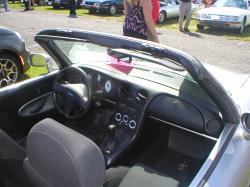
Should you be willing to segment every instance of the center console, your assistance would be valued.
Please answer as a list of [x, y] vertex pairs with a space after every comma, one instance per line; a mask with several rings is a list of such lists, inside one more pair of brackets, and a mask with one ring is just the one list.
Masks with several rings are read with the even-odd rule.
[[140, 111], [138, 111], [124, 104], [120, 103], [119, 103], [115, 105], [115, 106], [113, 115], [110, 118], [108, 126], [108, 130], [106, 135], [103, 140], [99, 146], [104, 155], [104, 156], [106, 160], [106, 164], [109, 165], [117, 158], [119, 154], [127, 148], [129, 144], [133, 141], [138, 130], [139, 129], [140, 117], [141, 116]]

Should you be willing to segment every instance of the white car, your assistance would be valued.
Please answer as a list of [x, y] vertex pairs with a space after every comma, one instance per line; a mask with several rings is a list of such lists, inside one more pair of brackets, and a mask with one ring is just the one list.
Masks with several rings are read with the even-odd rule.
[[237, 29], [240, 34], [242, 34], [243, 33], [246, 26], [250, 25], [250, 8], [249, 1], [245, 0], [218, 0], [212, 7], [199, 10], [195, 15], [195, 17], [194, 17], [197, 21], [197, 29], [199, 30], [203, 30], [205, 26], [206, 27], [219, 27], [233, 29]]
[[[158, 23], [160, 23], [160, 24], [166, 21], [166, 19], [172, 18], [176, 18], [179, 17], [179, 8], [180, 0], [161, 0], [160, 3], [160, 7], [158, 19]], [[195, 6], [196, 5], [192, 4], [192, 10], [194, 10]]]

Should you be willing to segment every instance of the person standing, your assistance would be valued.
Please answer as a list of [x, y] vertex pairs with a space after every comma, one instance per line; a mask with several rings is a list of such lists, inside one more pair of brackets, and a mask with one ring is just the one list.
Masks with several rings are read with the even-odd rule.
[[156, 33], [155, 25], [152, 16], [152, 5], [151, 0], [124, 0], [124, 7], [125, 19], [123, 25], [123, 35], [138, 38], [147, 40], [148, 36], [148, 32], [151, 36], [151, 41], [158, 42], [159, 42], [158, 37]]
[[29, 2], [29, 10], [33, 10], [35, 5], [35, 0], [28, 0]]
[[[179, 30], [182, 31], [186, 32], [190, 32], [188, 28], [190, 23], [191, 16], [192, 10], [192, 4], [191, 0], [182, 0], [180, 1], [179, 10]], [[184, 17], [185, 19], [185, 24], [183, 29], [183, 27]]]
[[25, 0], [23, 1], [25, 6], [25, 7], [24, 11], [28, 11], [29, 9], [29, 0]]
[[6, 12], [9, 11], [8, 6], [8, 0], [2, 0], [3, 4], [3, 6]]
[[75, 18], [77, 18], [76, 11], [76, 0], [69, 0], [69, 8], [70, 12], [68, 17]]

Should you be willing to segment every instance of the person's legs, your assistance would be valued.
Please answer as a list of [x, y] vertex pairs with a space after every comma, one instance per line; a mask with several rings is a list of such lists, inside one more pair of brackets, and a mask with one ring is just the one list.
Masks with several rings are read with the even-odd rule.
[[191, 3], [186, 3], [186, 11], [185, 9], [186, 14], [185, 12], [186, 19], [184, 27], [184, 29], [188, 30], [189, 24], [190, 24], [192, 9], [192, 3], [190, 2]]
[[29, 1], [28, 0], [24, 0], [24, 3], [25, 7], [24, 11], [28, 11], [29, 9]]
[[71, 17], [76, 16], [76, 4], [75, 0], [70, 0], [69, 2], [70, 16], [73, 16]]
[[8, 0], [4, 0], [2, 1], [6, 12], [7, 10], [8, 12]]
[[31, 9], [31, 0], [28, 0], [29, 7], [28, 5], [29, 8], [27, 9]]
[[185, 12], [185, 3], [181, 1], [179, 7], [179, 30], [182, 31], [184, 18]]

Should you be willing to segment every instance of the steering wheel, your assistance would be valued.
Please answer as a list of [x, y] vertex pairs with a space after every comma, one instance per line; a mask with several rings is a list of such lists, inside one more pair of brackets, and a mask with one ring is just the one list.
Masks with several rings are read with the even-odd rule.
[[91, 83], [89, 78], [85, 71], [77, 67], [71, 66], [60, 71], [57, 75], [54, 82], [53, 87], [53, 96], [55, 105], [59, 113], [65, 116], [66, 118], [71, 119], [79, 119], [83, 117], [88, 111], [91, 105], [92, 95], [91, 87]]

